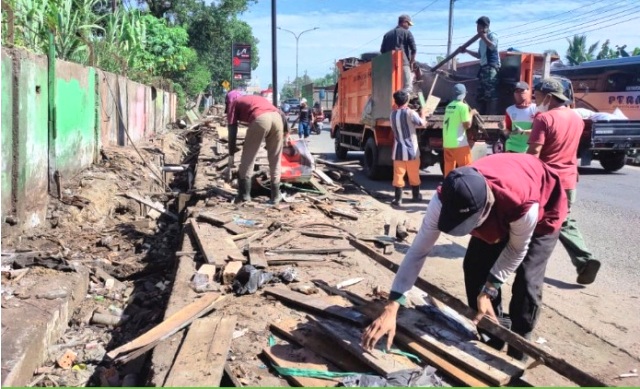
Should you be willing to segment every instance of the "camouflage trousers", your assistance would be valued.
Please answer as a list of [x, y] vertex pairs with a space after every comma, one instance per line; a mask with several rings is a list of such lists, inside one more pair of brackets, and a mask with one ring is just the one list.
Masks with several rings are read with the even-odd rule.
[[498, 98], [497, 92], [498, 88], [498, 69], [492, 66], [482, 66], [478, 74], [479, 80], [478, 100], [490, 101], [490, 100]]

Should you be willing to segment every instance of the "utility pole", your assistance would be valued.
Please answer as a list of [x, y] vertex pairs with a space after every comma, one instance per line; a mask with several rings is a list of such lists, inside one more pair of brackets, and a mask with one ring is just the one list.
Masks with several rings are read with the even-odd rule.
[[[455, 0], [450, 0], [449, 11], [448, 33], [447, 52], [447, 58], [451, 53], [452, 40], [453, 30], [453, 18], [454, 4]], [[452, 61], [448, 61], [448, 69], [451, 69]]]
[[[295, 91], [297, 99], [298, 98], [300, 97], [299, 90], [298, 68], [299, 48], [299, 40], [300, 36], [307, 32], [313, 31], [319, 29], [319, 27], [315, 27], [311, 29], [305, 30], [297, 34], [290, 30], [281, 28], [282, 27], [278, 27], [278, 29], [291, 33], [295, 38], [296, 40], [296, 77], [295, 81], [296, 85]], [[274, 1], [276, 0], [271, 0]]]
[[276, 28], [277, 24], [276, 11], [276, 0], [271, 0], [271, 20], [272, 24], [271, 28], [272, 42], [272, 101], [274, 106], [278, 107], [278, 98], [277, 67], [277, 32]]

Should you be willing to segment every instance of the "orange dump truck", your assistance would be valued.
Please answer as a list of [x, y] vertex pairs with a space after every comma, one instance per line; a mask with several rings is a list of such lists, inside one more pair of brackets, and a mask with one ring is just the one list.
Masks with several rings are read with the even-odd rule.
[[[331, 120], [331, 136], [335, 141], [335, 152], [338, 159], [345, 159], [349, 151], [365, 151], [364, 171], [369, 178], [379, 179], [389, 175], [392, 165], [391, 154], [393, 143], [393, 136], [389, 120], [393, 104], [392, 94], [402, 87], [402, 52], [394, 51], [385, 54], [343, 59], [337, 62], [339, 77], [334, 93], [334, 104]], [[418, 129], [418, 137], [421, 151], [421, 169], [440, 163], [442, 168], [443, 155], [442, 150], [442, 127], [444, 116], [444, 108], [449, 101], [446, 96], [439, 96], [441, 100], [434, 113], [430, 116], [426, 127]], [[474, 118], [474, 124], [468, 132], [471, 142], [480, 141], [499, 144], [502, 134], [499, 128], [504, 119], [504, 115], [479, 115]], [[526, 80], [530, 83], [533, 72], [529, 66], [525, 66], [533, 54], [520, 54], [514, 62], [518, 64], [511, 72], [502, 72], [506, 77], [501, 82], [505, 90], [499, 93], [505, 97], [500, 112], [504, 112], [507, 103], [511, 104], [513, 88], [517, 81]], [[421, 89], [427, 93], [431, 90], [446, 90], [451, 91], [454, 83], [459, 82], [465, 83], [469, 92], [468, 97], [473, 98], [475, 78], [460, 76], [455, 79], [442, 77], [434, 79], [433, 74], [424, 74], [421, 79]], [[435, 81], [438, 88], [429, 87]], [[415, 98], [414, 105], [420, 103]], [[447, 89], [447, 82], [452, 85]]]

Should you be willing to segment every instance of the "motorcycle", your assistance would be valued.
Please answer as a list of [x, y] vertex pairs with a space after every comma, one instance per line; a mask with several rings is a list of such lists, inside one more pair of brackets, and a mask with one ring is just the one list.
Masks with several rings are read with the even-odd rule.
[[316, 114], [314, 118], [313, 123], [311, 127], [311, 132], [317, 135], [321, 135], [323, 128], [324, 114]]

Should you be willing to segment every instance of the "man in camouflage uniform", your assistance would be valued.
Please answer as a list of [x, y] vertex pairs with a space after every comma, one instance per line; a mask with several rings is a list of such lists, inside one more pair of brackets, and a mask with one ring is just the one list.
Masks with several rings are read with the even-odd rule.
[[479, 48], [478, 53], [467, 49], [466, 52], [480, 60], [480, 68], [478, 76], [480, 83], [480, 87], [478, 91], [478, 96], [479, 110], [481, 114], [499, 114], [498, 109], [498, 97], [497, 93], [498, 83], [498, 72], [501, 66], [498, 48], [498, 38], [497, 34], [489, 30], [490, 22], [489, 17], [483, 16], [476, 21], [477, 27], [477, 32], [480, 37]]

